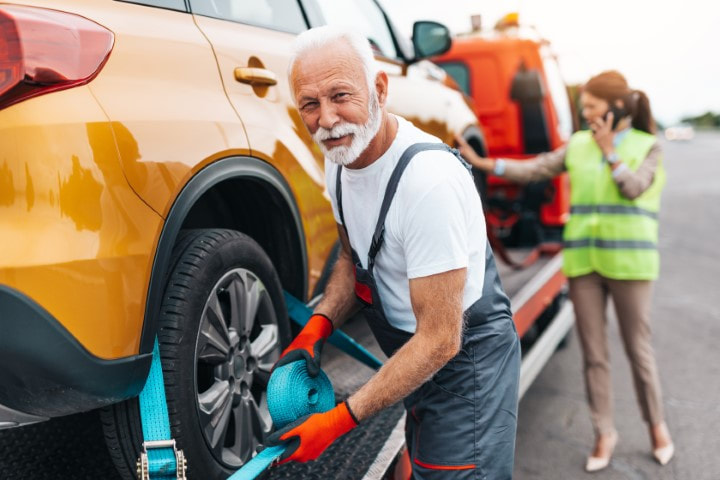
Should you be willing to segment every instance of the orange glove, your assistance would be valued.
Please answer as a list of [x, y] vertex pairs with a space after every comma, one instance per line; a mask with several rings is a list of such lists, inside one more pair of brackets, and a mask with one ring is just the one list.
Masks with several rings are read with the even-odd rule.
[[299, 334], [283, 352], [280, 357], [274, 368], [299, 360], [305, 360], [308, 373], [311, 377], [315, 377], [319, 373], [320, 367], [320, 354], [323, 346], [328, 337], [332, 334], [334, 328], [330, 319], [326, 316], [322, 314], [313, 314], [308, 321]]
[[347, 402], [342, 402], [328, 412], [312, 414], [301, 418], [269, 436], [268, 441], [269, 446], [287, 442], [288, 447], [281, 457], [279, 463], [282, 464], [290, 461], [305, 462], [316, 459], [339, 437], [356, 427], [358, 423], [348, 406]]

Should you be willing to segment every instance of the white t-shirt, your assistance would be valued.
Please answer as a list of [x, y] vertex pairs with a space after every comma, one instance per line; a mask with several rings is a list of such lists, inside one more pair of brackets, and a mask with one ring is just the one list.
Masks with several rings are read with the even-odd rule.
[[[373, 272], [386, 316], [392, 326], [414, 334], [416, 323], [409, 295], [409, 279], [427, 276], [466, 267], [467, 275], [462, 308], [466, 309], [481, 297], [485, 267], [486, 228], [479, 195], [469, 172], [456, 157], [448, 152], [431, 150], [417, 153], [408, 165], [401, 178], [385, 222], [384, 242], [376, 258]], [[350, 242], [360, 258], [363, 268], [367, 268], [369, 249], [388, 181], [403, 152], [414, 143], [440, 143], [439, 139], [420, 130], [403, 118], [396, 116], [399, 126], [396, 137], [388, 150], [376, 161], [362, 169], [344, 169], [341, 176], [342, 186], [343, 211]], [[337, 165], [325, 159], [326, 182], [336, 221], [341, 224], [337, 206], [336, 189]]]

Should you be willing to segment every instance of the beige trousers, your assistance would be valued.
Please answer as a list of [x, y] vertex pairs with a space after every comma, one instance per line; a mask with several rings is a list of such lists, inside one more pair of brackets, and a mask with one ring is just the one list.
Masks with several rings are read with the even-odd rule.
[[612, 298], [624, 347], [630, 363], [637, 398], [644, 420], [650, 425], [657, 425], [663, 421], [662, 403], [658, 372], [651, 343], [650, 310], [652, 282], [645, 280], [615, 280], [606, 278], [596, 273], [569, 279], [570, 297], [574, 306], [577, 328], [582, 348], [586, 389], [594, 430], [599, 434], [606, 434], [615, 431], [613, 416], [613, 398], [609, 367], [609, 356], [606, 329], [606, 307], [608, 295]]

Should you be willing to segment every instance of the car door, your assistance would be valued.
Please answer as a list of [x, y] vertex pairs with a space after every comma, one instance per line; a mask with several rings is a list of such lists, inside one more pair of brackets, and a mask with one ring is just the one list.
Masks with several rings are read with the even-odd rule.
[[273, 165], [287, 180], [295, 196], [305, 228], [308, 256], [309, 292], [320, 276], [325, 262], [337, 236], [335, 225], [325, 187], [323, 157], [303, 123], [291, 97], [286, 73], [291, 53], [291, 44], [297, 33], [308, 29], [304, 14], [297, 0], [257, 0], [250, 2], [243, 0], [189, 0], [197, 24], [212, 44], [225, 90], [232, 104], [245, 125], [252, 155]]
[[112, 121], [112, 126], [128, 181], [143, 200], [164, 218], [167, 214], [176, 197], [188, 179], [218, 156], [218, 152], [231, 151], [241, 154], [249, 152], [243, 126], [228, 102], [218, 78], [212, 49], [197, 27], [181, 0], [136, 0], [132, 2], [77, 2], [77, 11], [99, 20], [115, 34], [115, 44], [101, 75], [92, 82], [90, 87]]

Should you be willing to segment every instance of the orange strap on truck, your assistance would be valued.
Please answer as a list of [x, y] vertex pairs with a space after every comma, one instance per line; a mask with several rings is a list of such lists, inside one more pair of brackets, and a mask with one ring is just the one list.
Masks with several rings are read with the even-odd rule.
[[522, 260], [518, 261], [511, 258], [508, 251], [497, 236], [489, 228], [487, 233], [489, 241], [494, 253], [508, 266], [516, 270], [521, 270], [527, 268], [532, 265], [543, 255], [553, 255], [562, 250], [562, 244], [559, 242], [553, 242], [541, 243], [530, 251]]

